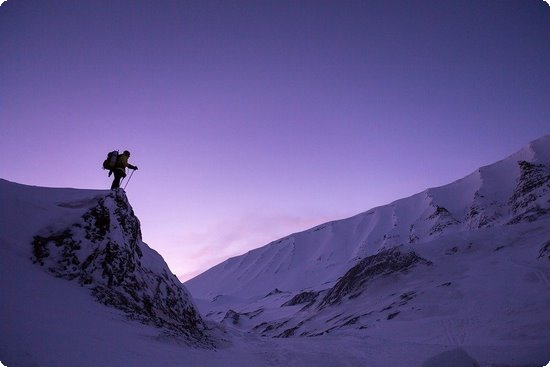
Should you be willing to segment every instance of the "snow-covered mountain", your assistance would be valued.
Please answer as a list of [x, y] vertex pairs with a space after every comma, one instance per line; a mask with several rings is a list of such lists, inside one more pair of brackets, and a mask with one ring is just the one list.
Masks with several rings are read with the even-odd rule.
[[142, 242], [140, 225], [123, 191], [56, 189], [27, 186], [0, 180], [0, 362], [8, 367], [183, 366], [328, 366], [411, 367], [457, 366], [542, 366], [550, 361], [550, 161], [550, 135], [531, 143], [519, 152], [447, 186], [432, 189], [346, 219], [323, 224], [229, 260], [186, 283], [187, 290], [169, 270], [162, 257]]
[[292, 291], [333, 283], [360, 259], [376, 254], [382, 250], [400, 245], [417, 245], [446, 235], [479, 229], [529, 221], [531, 217], [538, 218], [550, 210], [548, 203], [548, 165], [550, 161], [550, 136], [545, 136], [503, 160], [480, 169], [462, 179], [445, 186], [428, 189], [420, 193], [368, 211], [347, 219], [326, 223], [300, 233], [293, 234], [237, 257], [231, 258], [185, 283], [196, 298], [211, 298], [221, 294], [231, 296], [245, 296], [264, 295], [276, 288]]
[[[22, 185], [0, 180], [0, 201], [2, 208], [0, 216], [0, 280], [2, 300], [0, 318], [0, 360], [7, 365], [42, 365], [31, 350], [41, 345], [51, 345], [53, 354], [73, 339], [83, 338], [93, 327], [97, 332], [117, 334], [120, 327], [132, 320], [130, 324], [141, 325], [148, 334], [171, 335], [190, 344], [208, 346], [211, 342], [205, 333], [205, 326], [188, 292], [178, 279], [172, 274], [161, 256], [142, 242], [140, 225], [123, 191], [105, 191], [41, 188]], [[115, 318], [120, 322], [118, 327], [103, 328], [103, 323]], [[89, 324], [90, 313], [96, 322]], [[94, 340], [85, 340], [82, 347]], [[72, 365], [83, 365], [74, 360]]]
[[206, 317], [226, 324], [228, 328], [241, 330], [248, 333], [281, 338], [303, 336], [349, 335], [380, 338], [391, 342], [465, 346], [481, 355], [492, 348], [495, 355], [506, 350], [526, 364], [550, 359], [550, 212], [550, 136], [544, 136], [503, 160], [481, 168], [462, 179], [441, 187], [433, 188], [346, 219], [323, 224], [306, 231], [293, 234], [224, 262], [185, 283], [197, 301], [199, 308]]

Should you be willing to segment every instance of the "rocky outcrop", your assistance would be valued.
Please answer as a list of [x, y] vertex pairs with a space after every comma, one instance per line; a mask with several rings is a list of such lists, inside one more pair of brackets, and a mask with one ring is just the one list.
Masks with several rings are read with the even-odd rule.
[[224, 317], [222, 322], [230, 322], [234, 325], [236, 325], [239, 323], [240, 319], [240, 314], [235, 311], [231, 309], [230, 310], [229, 309]]
[[446, 227], [459, 224], [460, 222], [453, 217], [452, 215], [445, 207], [434, 204], [435, 208], [433, 212], [427, 219], [433, 223], [428, 234], [430, 236], [441, 233]]
[[469, 229], [477, 229], [491, 226], [502, 216], [505, 211], [505, 205], [495, 200], [490, 200], [478, 191], [475, 192], [473, 200], [466, 215], [465, 219]]
[[420, 257], [413, 251], [404, 251], [400, 248], [393, 248], [384, 250], [375, 255], [367, 257], [360, 261], [345, 274], [328, 292], [319, 305], [320, 308], [338, 303], [347, 298], [357, 298], [365, 289], [367, 283], [381, 276], [403, 272], [419, 264], [430, 265], [432, 263]]
[[546, 241], [548, 242], [544, 243], [539, 252], [539, 254], [538, 258], [541, 259], [545, 259], [550, 260], [550, 241]]
[[547, 197], [550, 190], [550, 167], [542, 164], [536, 164], [525, 161], [518, 162], [521, 171], [516, 188], [509, 202], [513, 213], [513, 217], [507, 224], [513, 224], [526, 221], [531, 222], [550, 212], [550, 201]]
[[191, 300], [189, 293], [176, 277], [171, 273], [161, 257], [142, 242], [140, 224], [131, 207], [123, 191], [120, 190], [97, 198], [97, 203], [67, 228], [52, 230], [36, 235], [33, 240], [33, 261], [55, 276], [76, 282], [90, 289], [94, 297], [101, 303], [121, 310], [131, 319], [159, 327], [176, 334], [187, 336], [191, 342], [208, 343], [203, 322]]
[[319, 294], [319, 292], [309, 291], [305, 291], [307, 292], [302, 292], [296, 295], [288, 301], [282, 304], [281, 307], [292, 306], [298, 305], [301, 304], [306, 304], [305, 307], [306, 308], [314, 304]]

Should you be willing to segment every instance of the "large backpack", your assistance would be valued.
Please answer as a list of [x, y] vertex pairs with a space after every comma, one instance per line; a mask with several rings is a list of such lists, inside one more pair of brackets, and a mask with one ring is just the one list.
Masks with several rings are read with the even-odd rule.
[[118, 151], [112, 151], [108, 153], [107, 158], [103, 163], [103, 169], [114, 170], [117, 166], [117, 165], [119, 153]]

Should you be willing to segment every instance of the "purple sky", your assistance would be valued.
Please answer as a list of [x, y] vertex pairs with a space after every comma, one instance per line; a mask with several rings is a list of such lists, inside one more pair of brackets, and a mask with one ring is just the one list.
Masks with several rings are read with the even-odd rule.
[[164, 256], [172, 270], [184, 280], [230, 257], [263, 245], [282, 236], [330, 220], [347, 217], [431, 187], [446, 184], [511, 153], [550, 131], [550, 6], [541, 0], [297, 1], [139, 1], [9, 0], [0, 6], [0, 178], [38, 186], [108, 188], [110, 181], [100, 166], [108, 150], [131, 150], [130, 162], [139, 166], [126, 191], [142, 223], [144, 240]]

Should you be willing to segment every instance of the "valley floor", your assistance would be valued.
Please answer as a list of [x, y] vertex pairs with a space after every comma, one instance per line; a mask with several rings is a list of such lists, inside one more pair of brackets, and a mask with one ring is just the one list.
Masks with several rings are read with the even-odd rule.
[[475, 360], [482, 366], [543, 366], [545, 362], [540, 362], [544, 355], [550, 359], [549, 351], [543, 352], [548, 347], [540, 343], [529, 343], [529, 345], [501, 346], [465, 346], [420, 344], [346, 335], [309, 338], [296, 338], [284, 339], [239, 335], [233, 335], [231, 345], [213, 352], [203, 351], [192, 351], [189, 366], [228, 366], [227, 361], [232, 360], [232, 365], [241, 366], [366, 366], [372, 367], [399, 366], [409, 367], [433, 366], [430, 361], [437, 360], [447, 366], [472, 366], [467, 362]]

